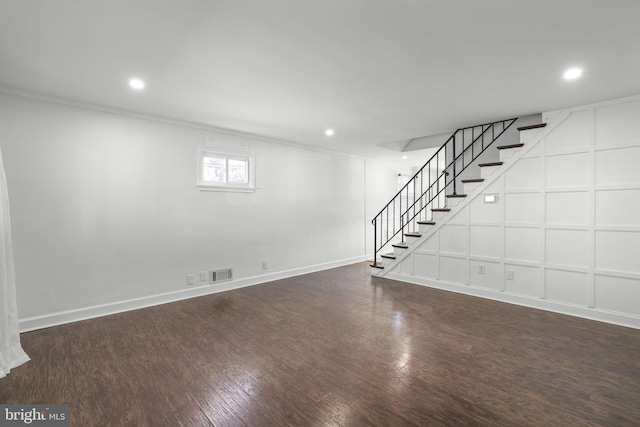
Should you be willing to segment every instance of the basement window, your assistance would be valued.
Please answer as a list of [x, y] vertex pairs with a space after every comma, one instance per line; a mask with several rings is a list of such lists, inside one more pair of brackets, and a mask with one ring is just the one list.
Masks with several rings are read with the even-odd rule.
[[215, 150], [208, 148], [201, 148], [198, 152], [198, 186], [201, 190], [222, 191], [251, 192], [255, 191], [255, 178], [254, 166], [255, 160], [253, 155], [246, 152], [238, 152]]

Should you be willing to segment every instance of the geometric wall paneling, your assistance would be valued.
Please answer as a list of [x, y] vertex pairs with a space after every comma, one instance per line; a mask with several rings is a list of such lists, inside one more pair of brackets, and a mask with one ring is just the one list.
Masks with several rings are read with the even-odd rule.
[[413, 261], [414, 263], [414, 258], [413, 256], [409, 256], [400, 262], [397, 267], [399, 274], [413, 275], [414, 273], [414, 266]]
[[538, 225], [541, 221], [540, 208], [541, 198], [539, 192], [531, 193], [508, 193], [504, 195], [505, 211], [505, 224], [527, 224]]
[[509, 226], [505, 228], [505, 259], [511, 261], [517, 260], [538, 263], [540, 262], [540, 230], [536, 228], [513, 227]]
[[438, 264], [436, 255], [420, 253], [414, 253], [413, 257], [414, 261], [414, 275], [427, 278], [435, 279], [439, 279], [438, 272]]
[[505, 190], [515, 190], [538, 189], [540, 188], [541, 179], [540, 174], [539, 158], [529, 158], [525, 159], [521, 159], [508, 170], [504, 173], [505, 185]]
[[440, 251], [444, 253], [465, 255], [467, 250], [466, 227], [459, 225], [452, 225], [446, 224], [440, 230]]
[[556, 225], [587, 226], [588, 222], [589, 202], [589, 196], [588, 192], [546, 192], [546, 221], [547, 225], [551, 224]]
[[563, 123], [563, 124], [545, 138], [545, 151], [547, 155], [564, 153], [586, 151], [593, 134], [592, 130], [593, 126], [592, 121], [592, 112], [587, 110], [571, 114]]
[[549, 300], [559, 301], [560, 302], [585, 306], [587, 303], [587, 285], [588, 275], [585, 273], [557, 270], [551, 269], [547, 269], [545, 278], [546, 288], [545, 298]]
[[484, 194], [495, 194], [488, 191], [483, 192], [483, 196], [475, 198], [469, 205], [471, 218], [473, 218], [473, 222], [500, 224], [502, 216], [502, 202], [499, 196], [496, 203], [484, 203]]
[[629, 189], [623, 190], [595, 191], [595, 222], [596, 226], [635, 227], [640, 227], [640, 189]]
[[597, 108], [595, 110], [595, 128], [596, 148], [618, 146], [638, 145], [639, 134], [638, 131], [638, 119], [640, 116], [640, 101], [635, 100], [631, 102], [624, 102]]
[[588, 232], [583, 230], [546, 229], [546, 247], [545, 251], [546, 255], [546, 263], [558, 267], [564, 266], [587, 269], [588, 265]]
[[438, 250], [438, 242], [439, 234], [440, 233], [436, 232], [420, 245], [419, 250], [421, 251], [425, 251], [434, 252]]
[[470, 241], [470, 255], [480, 257], [491, 257], [499, 259], [501, 252], [502, 241], [501, 240], [501, 228], [497, 226], [478, 226], [472, 225], [469, 227]]
[[596, 172], [596, 186], [635, 185], [640, 182], [640, 167], [638, 167], [638, 159], [640, 159], [640, 146], [623, 148], [603, 150], [595, 152]]
[[640, 316], [640, 279], [635, 279], [602, 275], [596, 275], [595, 280], [595, 304], [596, 308], [608, 310], [623, 313], [628, 313], [636, 316]]
[[586, 187], [588, 184], [588, 178], [589, 166], [588, 168], [589, 157], [588, 153], [582, 153], [578, 154], [570, 154], [550, 156], [546, 158], [546, 188]]
[[446, 256], [440, 256], [439, 258], [440, 262], [439, 267], [440, 279], [443, 281], [462, 284], [467, 284], [467, 273], [466, 260], [462, 258]]
[[640, 232], [622, 231], [601, 231], [599, 230], [595, 232], [595, 265], [596, 269], [606, 270], [610, 272], [616, 272], [638, 274], [640, 277]]
[[[511, 264], [505, 264], [504, 268], [505, 272], [505, 292], [533, 297], [539, 297], [540, 277], [540, 268], [534, 267]], [[507, 279], [506, 276], [512, 272], [511, 278]]]
[[468, 216], [468, 212], [467, 211], [468, 207], [464, 207], [466, 208], [462, 209], [452, 217], [450, 221], [447, 222], [450, 224], [465, 224], [467, 221]]
[[470, 285], [472, 286], [497, 290], [501, 290], [502, 276], [502, 269], [500, 263], [496, 262], [491, 262], [476, 260], [470, 260], [469, 266], [470, 278]]

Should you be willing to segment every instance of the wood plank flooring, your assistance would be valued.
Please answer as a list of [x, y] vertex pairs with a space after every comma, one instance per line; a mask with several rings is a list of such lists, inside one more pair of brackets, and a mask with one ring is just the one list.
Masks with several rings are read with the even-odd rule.
[[32, 361], [18, 368], [0, 382], [0, 403], [70, 403], [71, 426], [542, 426], [640, 426], [640, 331], [373, 277], [367, 262], [353, 265], [213, 295], [22, 334], [22, 343]]

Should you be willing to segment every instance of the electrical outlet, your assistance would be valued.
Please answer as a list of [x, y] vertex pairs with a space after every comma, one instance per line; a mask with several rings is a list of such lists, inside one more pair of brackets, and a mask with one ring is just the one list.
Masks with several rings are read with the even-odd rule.
[[506, 280], [514, 280], [515, 272], [511, 270], [507, 270], [506, 273]]
[[265, 261], [263, 261], [262, 265], [262, 269], [267, 269], [268, 267], [268, 263]]
[[486, 266], [484, 265], [479, 265], [478, 270], [479, 274], [485, 274], [486, 270]]
[[201, 271], [200, 274], [200, 281], [206, 281], [207, 279], [207, 271]]
[[193, 285], [194, 283], [195, 278], [194, 274], [188, 274], [186, 280], [186, 284], [189, 285]]

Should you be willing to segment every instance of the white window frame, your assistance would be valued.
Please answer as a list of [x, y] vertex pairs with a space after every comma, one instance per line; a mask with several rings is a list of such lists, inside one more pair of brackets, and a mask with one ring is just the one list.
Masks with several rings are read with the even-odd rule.
[[[197, 171], [197, 186], [200, 190], [209, 191], [249, 192], [255, 192], [255, 157], [252, 153], [241, 151], [229, 150], [216, 147], [202, 146], [198, 148]], [[204, 157], [225, 157], [225, 162], [229, 159], [233, 159], [246, 161], [248, 165], [248, 182], [241, 184], [225, 182], [223, 183], [204, 181]], [[225, 169], [228, 174], [228, 165]]]

